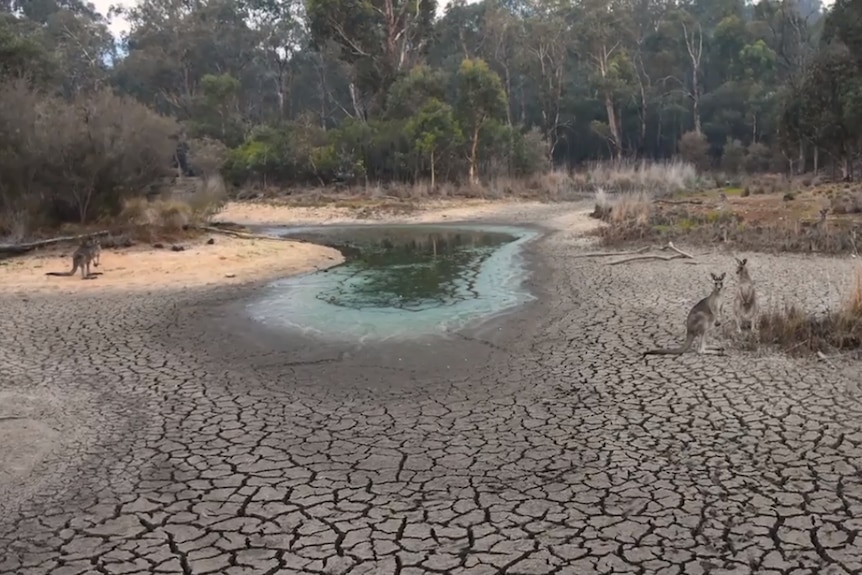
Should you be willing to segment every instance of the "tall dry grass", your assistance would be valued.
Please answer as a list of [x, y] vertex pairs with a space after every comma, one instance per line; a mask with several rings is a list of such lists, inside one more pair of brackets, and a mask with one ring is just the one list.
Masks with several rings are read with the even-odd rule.
[[208, 224], [214, 216], [224, 208], [228, 198], [226, 187], [219, 176], [210, 176], [195, 182], [193, 190], [175, 196], [170, 194], [151, 200], [145, 197], [136, 197], [127, 199], [118, 218], [119, 224], [138, 236], [142, 234], [149, 236], [174, 233], [192, 226]]
[[[513, 198], [546, 201], [570, 201], [586, 199], [601, 189], [609, 195], [628, 193], [645, 193], [654, 196], [663, 196], [696, 189], [699, 175], [692, 164], [676, 160], [662, 162], [630, 161], [595, 163], [580, 171], [556, 169], [518, 178], [499, 176], [485, 178], [479, 183], [439, 181], [432, 187], [428, 181], [409, 183], [390, 182], [300, 190], [291, 190], [288, 201], [293, 204], [321, 204], [349, 197], [356, 199], [413, 201], [431, 198], [477, 198], [492, 199]], [[283, 189], [242, 189], [237, 195], [266, 198], [283, 197]]]
[[840, 307], [824, 314], [811, 314], [796, 305], [788, 305], [783, 308], [764, 312], [759, 318], [758, 335], [762, 343], [776, 346], [793, 355], [801, 355], [818, 352], [827, 354], [862, 351], [862, 266], [856, 269], [854, 287]]
[[593, 191], [601, 189], [611, 193], [621, 193], [644, 192], [656, 197], [671, 195], [696, 188], [698, 183], [698, 173], [693, 164], [679, 160], [656, 162], [625, 160], [621, 161], [596, 163], [590, 165], [586, 173], [587, 184]]

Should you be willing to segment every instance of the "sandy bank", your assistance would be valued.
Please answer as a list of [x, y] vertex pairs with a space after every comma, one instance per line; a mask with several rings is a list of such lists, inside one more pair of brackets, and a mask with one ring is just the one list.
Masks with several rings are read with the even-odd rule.
[[138, 246], [122, 250], [104, 249], [101, 258], [101, 265], [93, 270], [104, 273], [93, 280], [82, 281], [79, 272], [73, 277], [57, 277], [44, 275], [50, 271], [64, 272], [70, 270], [73, 246], [65, 246], [11, 259], [0, 260], [0, 292], [41, 293], [65, 293], [104, 290], [145, 291], [230, 284], [301, 273], [331, 266], [341, 262], [343, 257], [334, 249], [312, 244], [277, 240], [239, 239], [215, 234], [213, 245], [206, 245], [208, 237], [182, 242], [185, 251], [175, 252], [168, 249], [156, 249], [149, 246]]
[[371, 202], [354, 206], [334, 205], [308, 207], [266, 202], [232, 202], [216, 217], [218, 221], [231, 222], [243, 225], [273, 225], [364, 224], [397, 223], [425, 223], [484, 219], [500, 215], [508, 219], [517, 212], [530, 213], [550, 205], [537, 202], [506, 200], [455, 199], [451, 200], [430, 200], [402, 206], [379, 206]]

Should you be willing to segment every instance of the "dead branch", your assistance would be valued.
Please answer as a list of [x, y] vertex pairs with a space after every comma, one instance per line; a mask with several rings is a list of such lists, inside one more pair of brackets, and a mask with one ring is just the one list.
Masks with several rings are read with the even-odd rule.
[[695, 205], [702, 205], [704, 201], [693, 199], [695, 200], [672, 200], [658, 199], [658, 198], [653, 200], [653, 203], [661, 204], [678, 205], [690, 204]]
[[291, 241], [295, 242], [302, 241], [294, 238], [287, 238], [276, 236], [250, 233], [237, 231], [210, 226], [198, 226], [197, 229], [213, 233], [217, 233], [243, 239], [279, 240], [284, 241]]
[[648, 254], [646, 255], [641, 255], [610, 262], [607, 265], [611, 266], [634, 261], [651, 260], [657, 260], [668, 261], [678, 259], [682, 259], [687, 257], [681, 254], [675, 254], [670, 256], [666, 256], [655, 254]]
[[671, 240], [669, 241], [666, 246], [662, 247], [662, 251], [671, 250], [684, 257], [690, 259], [694, 259], [693, 255], [689, 253], [679, 249], [680, 248], [675, 247]]
[[[675, 252], [674, 255], [666, 256], [655, 254], [650, 254], [638, 255], [620, 260], [610, 262], [606, 265], [616, 265], [633, 261], [648, 260], [656, 260], [669, 261], [677, 259], [694, 259], [693, 255], [678, 248], [670, 241], [659, 250], [663, 251], [667, 251], [669, 250]], [[647, 250], [638, 250], [642, 253]]]
[[575, 258], [602, 257], [607, 257], [624, 255], [645, 253], [652, 248], [648, 246], [636, 250], [632, 250], [613, 252], [594, 252], [582, 254], [576, 254], [570, 257]]
[[0, 245], [0, 254], [13, 255], [23, 254], [35, 249], [61, 243], [67, 242], [80, 241], [92, 237], [101, 237], [109, 235], [110, 231], [100, 231], [100, 232], [81, 234], [73, 236], [66, 236], [26, 243], [16, 244], [6, 244]]

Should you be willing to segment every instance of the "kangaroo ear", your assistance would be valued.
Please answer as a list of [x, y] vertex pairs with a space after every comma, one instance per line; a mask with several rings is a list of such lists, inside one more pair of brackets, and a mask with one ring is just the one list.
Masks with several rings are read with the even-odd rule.
[[725, 278], [726, 274], [726, 272], [724, 272], [716, 279], [723, 280]]
[[741, 263], [743, 266], [746, 265], [747, 261], [747, 258], [746, 258], [742, 260]]

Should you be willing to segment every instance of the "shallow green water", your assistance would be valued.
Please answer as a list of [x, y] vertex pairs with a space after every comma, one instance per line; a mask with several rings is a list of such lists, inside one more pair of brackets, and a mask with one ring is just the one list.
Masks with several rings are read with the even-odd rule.
[[536, 233], [519, 227], [479, 226], [413, 226], [351, 226], [300, 228], [270, 228], [266, 232], [338, 247], [346, 257], [346, 263], [326, 271], [280, 280], [270, 286], [266, 295], [251, 306], [251, 314], [260, 321], [331, 338], [350, 339], [409, 337], [449, 331], [476, 319], [506, 310], [532, 297], [520, 287], [526, 273], [520, 255], [520, 246]]

